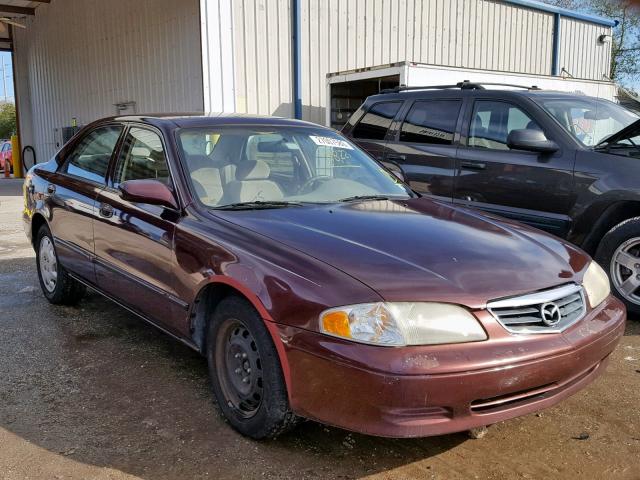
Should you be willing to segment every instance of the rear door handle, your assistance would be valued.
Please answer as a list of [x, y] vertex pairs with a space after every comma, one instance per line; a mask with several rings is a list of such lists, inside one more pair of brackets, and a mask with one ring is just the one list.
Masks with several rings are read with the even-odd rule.
[[486, 169], [486, 163], [482, 162], [470, 161], [462, 161], [461, 164], [461, 168], [475, 170], [482, 170]]
[[100, 206], [99, 212], [100, 216], [107, 218], [109, 218], [113, 216], [113, 208], [110, 204], [102, 203]]

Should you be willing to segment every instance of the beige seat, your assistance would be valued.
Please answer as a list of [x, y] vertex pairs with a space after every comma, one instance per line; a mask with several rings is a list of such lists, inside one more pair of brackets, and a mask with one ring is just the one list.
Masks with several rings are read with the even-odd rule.
[[224, 203], [235, 203], [257, 201], [276, 201], [283, 199], [283, 194], [279, 186], [274, 182], [269, 179], [270, 173], [270, 169], [267, 163], [261, 160], [241, 162], [237, 167], [235, 173], [235, 179], [227, 184], [225, 190]]
[[202, 167], [190, 173], [195, 187], [196, 193], [204, 205], [214, 206], [218, 205], [224, 194], [223, 180], [220, 173], [220, 169], [212, 167]]

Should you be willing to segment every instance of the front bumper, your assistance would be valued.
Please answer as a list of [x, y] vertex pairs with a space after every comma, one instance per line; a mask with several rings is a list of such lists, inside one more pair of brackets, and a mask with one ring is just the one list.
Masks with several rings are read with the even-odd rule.
[[545, 335], [514, 335], [507, 332], [485, 311], [476, 314], [489, 333], [489, 341], [454, 345], [391, 348], [362, 345], [291, 327], [278, 326], [288, 365], [286, 369], [291, 406], [299, 415], [343, 428], [367, 434], [392, 437], [418, 437], [445, 434], [491, 424], [550, 407], [586, 386], [605, 370], [610, 355], [623, 333], [626, 315], [624, 307], [614, 296], [609, 298], [579, 322], [561, 334]]

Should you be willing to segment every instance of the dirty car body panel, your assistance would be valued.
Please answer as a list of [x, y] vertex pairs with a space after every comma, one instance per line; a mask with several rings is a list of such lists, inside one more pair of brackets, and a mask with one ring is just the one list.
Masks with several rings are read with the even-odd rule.
[[[624, 306], [610, 294], [594, 308], [582, 293], [583, 311], [572, 324], [558, 332], [512, 333], [487, 309], [490, 302], [573, 285], [580, 290], [592, 261], [580, 249], [530, 227], [414, 195], [408, 197], [308, 204], [285, 208], [217, 209], [203, 204], [190, 178], [189, 167], [176, 137], [182, 129], [314, 129], [315, 134], [336, 135], [327, 129], [295, 120], [256, 117], [176, 115], [107, 118], [86, 127], [48, 163], [34, 166], [26, 177], [24, 228], [34, 243], [38, 229], [47, 224], [54, 237], [59, 260], [71, 275], [197, 350], [206, 353], [206, 326], [220, 298], [231, 293], [249, 302], [261, 318], [277, 352], [291, 409], [298, 415], [367, 434], [396, 437], [436, 435], [493, 423], [551, 406], [589, 383], [604, 370], [608, 357], [624, 331]], [[372, 345], [324, 334], [319, 321], [324, 312], [341, 306], [389, 302], [433, 302], [458, 306], [475, 318], [487, 339], [466, 343], [390, 346]], [[161, 139], [174, 206], [147, 205], [126, 200], [117, 186], [118, 159], [132, 129], [150, 130]], [[85, 137], [106, 124], [122, 127], [102, 181], [88, 182], [60, 171]], [[259, 147], [268, 153], [273, 146]]]

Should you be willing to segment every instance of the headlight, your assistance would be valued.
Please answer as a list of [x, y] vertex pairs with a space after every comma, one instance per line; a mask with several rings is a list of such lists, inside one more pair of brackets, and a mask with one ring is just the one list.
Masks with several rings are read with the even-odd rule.
[[594, 261], [592, 261], [585, 274], [583, 280], [583, 286], [586, 292], [591, 307], [595, 308], [610, 295], [610, 284], [609, 279], [605, 271]]
[[363, 343], [387, 346], [422, 345], [473, 342], [487, 339], [486, 333], [476, 318], [464, 308], [450, 304], [401, 302], [403, 303], [376, 303], [347, 306], [327, 310], [320, 315], [320, 328], [323, 333]]

